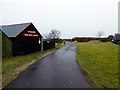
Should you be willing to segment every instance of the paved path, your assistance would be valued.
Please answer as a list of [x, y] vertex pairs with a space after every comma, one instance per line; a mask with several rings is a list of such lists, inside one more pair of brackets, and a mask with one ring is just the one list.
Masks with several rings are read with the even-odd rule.
[[37, 63], [31, 66], [19, 76], [19, 77], [6, 87], [7, 88], [92, 88], [92, 87], [87, 81], [82, 74], [78, 65], [76, 61], [76, 45], [74, 44], [67, 44], [66, 46], [47, 56], [38, 61]]

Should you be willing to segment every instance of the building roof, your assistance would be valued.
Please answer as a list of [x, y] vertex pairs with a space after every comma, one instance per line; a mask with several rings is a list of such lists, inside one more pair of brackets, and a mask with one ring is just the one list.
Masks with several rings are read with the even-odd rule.
[[30, 24], [33, 24], [31, 23], [21, 23], [23, 24], [18, 24], [10, 25], [6, 25], [0, 26], [3, 28], [1, 30], [9, 37], [15, 37], [28, 27]]

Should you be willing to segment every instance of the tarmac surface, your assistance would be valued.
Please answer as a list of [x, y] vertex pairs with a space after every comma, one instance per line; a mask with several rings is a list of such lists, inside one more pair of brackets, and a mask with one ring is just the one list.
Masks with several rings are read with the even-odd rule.
[[81, 72], [81, 71], [77, 63], [76, 58], [76, 44], [67, 44], [66, 46], [60, 49], [55, 52], [48, 55], [41, 59], [36, 63], [32, 65], [17, 78], [11, 83], [5, 88], [92, 88], [92, 87], [85, 78]]

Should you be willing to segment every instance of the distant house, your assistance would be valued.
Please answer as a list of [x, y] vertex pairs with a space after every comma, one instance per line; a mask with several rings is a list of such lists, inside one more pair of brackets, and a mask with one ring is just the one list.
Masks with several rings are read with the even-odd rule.
[[22, 24], [6, 25], [2, 26], [2, 32], [7, 36], [10, 41], [11, 39], [12, 45], [12, 55], [26, 54], [29, 53], [37, 51], [43, 50], [43, 43], [42, 36], [32, 23], [22, 23]]

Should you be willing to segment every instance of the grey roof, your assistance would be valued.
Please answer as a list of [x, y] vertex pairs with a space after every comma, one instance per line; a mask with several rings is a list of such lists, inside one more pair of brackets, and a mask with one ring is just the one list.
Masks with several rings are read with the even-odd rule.
[[2, 31], [9, 37], [15, 37], [23, 30], [29, 25], [32, 23], [24, 23], [22, 24], [10, 25], [0, 26], [2, 27]]

